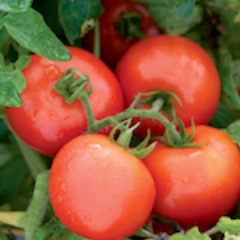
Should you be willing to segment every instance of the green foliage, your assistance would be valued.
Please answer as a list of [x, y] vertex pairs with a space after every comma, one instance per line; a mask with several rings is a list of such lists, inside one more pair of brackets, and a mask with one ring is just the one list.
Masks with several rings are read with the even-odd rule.
[[[74, 45], [81, 46], [81, 38], [88, 29], [88, 23], [97, 19], [104, 11], [100, 0], [0, 0], [0, 95], [1, 115], [5, 106], [20, 106], [22, 102], [19, 94], [25, 89], [25, 82], [21, 71], [30, 63], [29, 53], [36, 53], [53, 61], [66, 61], [72, 59], [65, 45]], [[221, 81], [221, 97], [219, 107], [210, 124], [227, 132], [240, 147], [240, 99], [236, 90], [240, 85], [240, 0], [207, 0], [203, 1], [193, 0], [133, 0], [145, 4], [158, 27], [163, 30], [165, 34], [181, 35], [193, 40], [202, 46], [210, 55], [218, 68]], [[47, 187], [39, 192], [34, 191], [32, 202], [31, 199], [34, 181], [24, 158], [8, 128], [0, 118], [0, 206], [4, 209], [5, 205], [12, 210], [26, 210], [29, 204], [33, 204], [38, 199], [45, 203], [46, 209], [47, 197]], [[27, 212], [27, 220], [33, 228], [27, 230], [30, 234], [31, 240], [57, 239], [84, 240], [67, 229], [57, 220], [52, 211], [42, 212], [41, 219], [34, 218], [34, 214], [30, 206]], [[239, 239], [240, 227], [240, 219], [232, 220], [223, 216], [214, 228], [221, 235], [221, 239]], [[206, 234], [201, 234], [197, 228], [192, 228], [186, 232], [173, 234], [168, 240], [208, 240], [216, 237]], [[130, 239], [155, 238], [147, 231], [141, 229]], [[8, 239], [1, 231], [0, 239]], [[43, 185], [46, 187], [46, 177]]]
[[179, 233], [175, 234], [168, 239], [170, 240], [209, 240], [211, 239], [208, 235], [202, 234], [199, 232], [198, 228], [195, 227], [191, 229], [186, 232], [186, 235], [183, 235]]
[[201, 6], [195, 4], [195, 0], [174, 1], [174, 0], [168, 2], [165, 0], [158, 0], [154, 1], [144, 0], [137, 0], [135, 1], [140, 2], [146, 5], [152, 17], [160, 29], [163, 29], [166, 34], [180, 35], [185, 33], [189, 30], [194, 26], [202, 21], [203, 14], [203, 10]]
[[0, 9], [1, 11], [10, 12], [18, 12], [25, 11], [29, 6], [30, 8], [30, 6], [32, 2], [32, 0], [1, 0], [0, 3]]
[[[55, 35], [47, 26], [44, 21], [42, 16], [36, 11], [30, 8], [24, 12], [18, 13], [13, 13], [7, 14], [4, 18], [4, 25], [11, 37], [24, 47], [53, 61], [65, 61], [70, 60], [70, 53], [61, 42], [61, 41], [57, 39]], [[31, 19], [31, 21], [28, 20]]]
[[99, 0], [77, 0], [73, 1], [65, 0], [61, 0], [60, 3], [59, 7], [60, 19], [64, 29], [66, 35], [70, 43], [73, 44], [75, 40], [79, 37], [83, 30], [84, 31], [85, 31], [82, 27], [86, 20], [99, 17], [102, 13], [103, 12], [103, 8]]
[[227, 217], [222, 217], [219, 221], [217, 225], [218, 228], [220, 232], [225, 233], [227, 232], [228, 233], [232, 235], [237, 234], [239, 234], [240, 232], [240, 220], [238, 219], [233, 220]]

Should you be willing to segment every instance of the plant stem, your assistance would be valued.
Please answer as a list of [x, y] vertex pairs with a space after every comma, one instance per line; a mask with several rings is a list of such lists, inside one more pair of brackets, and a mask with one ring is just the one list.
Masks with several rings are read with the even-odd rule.
[[49, 198], [48, 191], [49, 171], [44, 172], [38, 175], [32, 198], [29, 206], [28, 207], [26, 214], [21, 218], [19, 222], [20, 224], [24, 229], [26, 233], [26, 240], [30, 240], [34, 239], [34, 236], [35, 232], [39, 227], [45, 215], [45, 212], [48, 204]]
[[209, 230], [204, 233], [204, 235], [206, 235], [210, 236], [218, 232], [219, 232], [219, 230], [217, 226], [215, 226], [209, 229]]
[[5, 123], [11, 131], [15, 138], [21, 151], [21, 152], [25, 159], [34, 178], [36, 179], [37, 175], [42, 172], [48, 169], [47, 168], [47, 167], [42, 156], [38, 153], [26, 145], [17, 135], [14, 131], [9, 125], [7, 120], [6, 115], [4, 116], [2, 116], [2, 118]]
[[180, 137], [174, 125], [163, 115], [160, 112], [152, 110], [144, 109], [146, 110], [140, 109], [134, 109], [134, 105], [137, 104], [138, 100], [140, 99], [140, 95], [138, 95], [128, 109], [114, 116], [107, 117], [101, 120], [96, 120], [93, 114], [89, 100], [88, 96], [86, 92], [83, 92], [80, 97], [85, 109], [88, 121], [88, 128], [87, 133], [91, 133], [99, 131], [105, 127], [112, 126], [116, 126], [116, 124], [125, 119], [133, 117], [152, 118], [159, 120], [165, 127], [171, 126], [171, 134], [174, 135], [175, 139], [177, 139]]
[[93, 54], [99, 58], [100, 58], [100, 37], [99, 26], [99, 22], [97, 19], [94, 27], [94, 43], [93, 50]]
[[4, 212], [0, 212], [0, 222], [16, 227], [20, 227], [19, 222], [18, 222], [21, 217], [25, 214], [25, 212], [21, 212], [3, 211]]

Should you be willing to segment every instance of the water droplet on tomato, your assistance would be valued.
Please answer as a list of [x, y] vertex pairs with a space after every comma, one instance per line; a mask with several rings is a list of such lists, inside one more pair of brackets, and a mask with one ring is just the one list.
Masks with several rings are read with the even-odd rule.
[[61, 191], [66, 192], [66, 186], [67, 186], [66, 182], [65, 182], [61, 184], [60, 187]]
[[89, 144], [90, 149], [91, 148], [98, 149], [102, 149], [101, 145], [99, 144]]
[[46, 75], [49, 80], [55, 80], [60, 78], [61, 74], [61, 72], [58, 66], [52, 64], [48, 64], [50, 65], [45, 66], [45, 71]]
[[85, 218], [86, 221], [90, 222], [92, 219], [89, 215], [86, 215]]

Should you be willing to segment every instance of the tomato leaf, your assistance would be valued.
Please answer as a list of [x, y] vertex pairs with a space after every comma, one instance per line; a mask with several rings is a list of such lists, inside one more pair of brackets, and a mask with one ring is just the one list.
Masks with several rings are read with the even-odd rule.
[[192, 228], [186, 232], [186, 235], [183, 235], [179, 233], [173, 235], [168, 239], [171, 240], [211, 240], [211, 238], [207, 235], [206, 234], [202, 234], [200, 233], [198, 228], [196, 227], [194, 227]]
[[226, 127], [227, 128], [221, 129], [225, 132], [232, 138], [234, 142], [240, 146], [240, 120], [236, 120], [238, 121], [233, 122]]
[[[9, 132], [9, 130], [6, 125], [2, 119], [0, 119], [0, 142], [6, 140], [7, 138], [7, 136]], [[0, 155], [1, 157], [1, 153]]]
[[29, 55], [21, 55], [15, 63], [15, 67], [18, 69], [20, 69], [20, 70], [25, 68], [30, 64], [31, 58]]
[[19, 95], [24, 89], [25, 87], [25, 81], [22, 72], [18, 69], [15, 70], [10, 72], [0, 72], [0, 87], [1, 91], [0, 98], [0, 104], [6, 106], [12, 106], [16, 107], [21, 106], [22, 102], [22, 101]]
[[191, 239], [198, 240], [211, 240], [211, 239], [208, 235], [204, 234], [202, 234], [200, 233], [198, 228], [196, 227], [195, 227], [191, 228], [191, 229], [187, 231], [187, 237], [188, 235]]
[[184, 20], [188, 23], [191, 23], [193, 11], [194, 11], [195, 4], [195, 0], [169, 0], [169, 4], [172, 6], [174, 11]]
[[11, 37], [21, 45], [26, 48], [36, 53], [53, 61], [66, 61], [71, 59], [71, 55], [67, 49], [63, 44], [50, 29], [45, 23], [41, 14], [36, 11], [32, 9], [28, 9], [28, 10], [22, 13], [10, 13], [4, 17], [4, 25]]
[[[11, 202], [11, 203], [15, 201], [23, 186], [23, 183], [26, 179], [29, 172], [28, 165], [27, 167], [25, 160], [20, 156], [22, 155], [13, 155], [9, 150], [8, 146], [4, 145], [2, 145], [1, 154], [4, 153], [4, 154], [6, 158], [5, 160], [5, 164], [4, 164], [1, 159], [1, 163], [4, 165], [2, 166], [0, 168], [0, 183], [1, 181], [0, 188], [0, 205], [4, 204], [5, 203]], [[18, 203], [14, 203], [15, 206], [16, 204], [20, 207], [21, 204], [20, 201], [18, 205]], [[29, 201], [25, 202], [24, 207], [26, 207], [28, 203], [28, 202]], [[21, 171], [18, 170], [21, 169]], [[30, 194], [29, 191], [28, 194]]]
[[[167, 0], [158, 0], [154, 1], [142, 0], [137, 0], [137, 2], [140, 2], [146, 5], [152, 17], [159, 28], [164, 30], [165, 34], [181, 35], [185, 33], [191, 28], [202, 21], [203, 15], [203, 10], [201, 6], [195, 5], [196, 6], [191, 5], [196, 1], [186, 1], [178, 8], [174, 6], [168, 4]], [[191, 21], [188, 20], [191, 18]], [[192, 10], [189, 8], [193, 8]]]
[[234, 110], [234, 111], [227, 108], [227, 107], [220, 103], [216, 112], [214, 116], [210, 122], [209, 125], [210, 125], [217, 128], [225, 128], [230, 124], [240, 118], [240, 111], [238, 110]]
[[77, 0], [73, 1], [65, 0], [61, 0], [60, 2], [59, 9], [59, 13], [61, 22], [65, 32], [67, 38], [72, 45], [77, 38], [78, 38], [80, 34], [82, 29], [81, 28], [85, 21], [92, 18], [96, 18], [100, 16], [103, 12], [103, 8], [99, 0]]
[[239, 219], [235, 219], [233, 220], [228, 217], [221, 217], [218, 223], [217, 224], [217, 228], [223, 233], [229, 232], [227, 233], [231, 234], [239, 234], [240, 232], [240, 221]]
[[27, 10], [28, 6], [29, 8], [32, 2], [32, 0], [1, 0], [0, 3], [0, 9], [1, 11], [10, 12], [18, 12]]

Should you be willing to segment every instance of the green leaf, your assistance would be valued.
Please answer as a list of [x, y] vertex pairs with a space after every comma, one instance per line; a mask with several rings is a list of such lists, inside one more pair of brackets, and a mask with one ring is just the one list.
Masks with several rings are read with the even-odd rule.
[[183, 235], [179, 233], [173, 235], [168, 239], [171, 240], [211, 240], [211, 238], [207, 235], [206, 234], [202, 234], [200, 233], [198, 228], [196, 227], [194, 227], [192, 228], [186, 232], [186, 235]]
[[32, 0], [1, 0], [0, 3], [0, 9], [1, 11], [10, 12], [19, 12], [27, 10], [27, 8], [31, 6]]
[[3, 27], [4, 25], [4, 19], [0, 14], [0, 31]]
[[12, 106], [17, 107], [21, 106], [22, 102], [22, 101], [19, 95], [24, 89], [25, 87], [25, 81], [22, 72], [18, 69], [15, 70], [10, 72], [3, 72], [5, 71], [0, 72], [0, 104], [6, 106]]
[[155, 235], [151, 232], [143, 228], [140, 228], [134, 235], [135, 237], [146, 238], [151, 238], [152, 237], [153, 238], [157, 236]]
[[240, 110], [231, 110], [229, 109], [225, 106], [220, 103], [216, 112], [214, 116], [210, 122], [209, 125], [210, 125], [217, 128], [225, 128], [230, 124], [240, 118]]
[[202, 234], [200, 233], [198, 228], [196, 227], [195, 227], [191, 228], [191, 229], [187, 231], [187, 237], [188, 235], [191, 239], [196, 240], [211, 240], [211, 239], [208, 235]]
[[0, 168], [4, 166], [7, 162], [11, 160], [12, 156], [12, 153], [8, 151], [9, 149], [7, 145], [3, 143], [0, 143], [0, 157], [1, 155], [0, 162]]
[[[171, 6], [170, 6], [166, 0], [154, 0], [156, 1], [150, 0], [137, 0], [137, 2], [140, 2], [146, 5], [153, 19], [159, 28], [164, 30], [165, 34], [178, 35], [180, 35], [185, 33], [194, 26], [202, 21], [203, 15], [203, 8], [197, 5], [191, 10], [189, 9], [193, 6], [192, 5], [191, 6], [188, 0], [187, 0], [185, 4], [189, 4], [190, 5], [184, 6], [184, 5], [177, 10]], [[186, 22], [180, 15], [184, 16], [184, 18], [189, 18], [189, 20], [191, 15], [191, 22]], [[185, 12], [185, 8], [186, 9], [190, 10], [190, 12]]]
[[191, 23], [193, 11], [194, 11], [195, 4], [195, 0], [190, 0], [186, 1], [182, 1], [182, 3], [178, 6], [176, 6], [173, 8], [176, 13], [184, 20], [189, 24]]
[[237, 236], [238, 235], [229, 234], [227, 231], [224, 235], [224, 236], [223, 240], [239, 240], [240, 239], [239, 235]]
[[240, 108], [240, 99], [236, 89], [236, 85], [233, 77], [233, 73], [230, 66], [225, 66], [221, 68], [219, 72], [220, 74], [222, 88], [221, 89], [221, 102], [229, 108], [231, 109], [235, 109], [239, 110]]
[[[236, 34], [240, 32], [240, 25], [239, 23], [234, 21], [236, 14], [236, 10], [237, 6], [239, 9], [240, 5], [240, 1], [223, 1], [221, 2], [226, 2], [225, 4], [221, 5], [221, 3], [219, 4], [218, 0], [214, 3], [216, 4], [212, 6], [212, 9], [218, 16], [221, 26], [225, 28], [224, 33], [222, 36], [230, 50], [231, 53], [234, 58], [240, 58], [240, 50], [239, 46], [240, 38], [240, 34]], [[232, 7], [231, 5], [232, 2]]]
[[[9, 132], [9, 129], [8, 128], [2, 119], [0, 119], [0, 142], [2, 142], [6, 140]], [[1, 157], [1, 153], [0, 155]]]
[[9, 33], [12, 37], [16, 41], [25, 48], [30, 50], [40, 55], [53, 61], [66, 61], [71, 59], [71, 56], [68, 50], [63, 44], [50, 29], [45, 23], [41, 14], [36, 11], [32, 9], [28, 9], [28, 10], [22, 13], [11, 13], [7, 15], [4, 19], [5, 21], [4, 25]]
[[238, 120], [236, 121], [231, 123], [230, 125], [223, 129], [222, 130], [228, 134], [233, 140], [234, 142], [240, 146], [240, 120]]
[[27, 67], [30, 63], [31, 59], [30, 55], [21, 55], [15, 63], [15, 66], [16, 68], [21, 70]]
[[239, 219], [235, 219], [233, 220], [228, 217], [222, 217], [217, 224], [217, 228], [223, 233], [229, 232], [227, 233], [231, 234], [240, 234], [240, 221]]
[[86, 21], [92, 18], [96, 18], [100, 16], [103, 12], [103, 8], [99, 0], [77, 0], [73, 1], [67, 0], [61, 0], [60, 2], [59, 9], [59, 13], [61, 22], [65, 32], [67, 38], [72, 45], [77, 38], [78, 38], [81, 33], [82, 28], [81, 28], [85, 21]]
[[7, 162], [0, 169], [0, 183], [1, 181], [0, 188], [0, 205], [15, 200], [20, 191], [23, 186], [23, 183], [29, 173], [29, 170], [23, 158], [19, 155], [14, 155], [10, 152], [7, 151], [7, 146], [4, 147], [6, 148], [1, 151], [5, 150], [5, 154], [11, 154], [11, 158], [9, 155], [8, 158], [9, 158]]
[[190, 238], [186, 236], [179, 233], [175, 233], [177, 234], [172, 234], [174, 235], [170, 236], [168, 240], [190, 240]]

